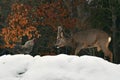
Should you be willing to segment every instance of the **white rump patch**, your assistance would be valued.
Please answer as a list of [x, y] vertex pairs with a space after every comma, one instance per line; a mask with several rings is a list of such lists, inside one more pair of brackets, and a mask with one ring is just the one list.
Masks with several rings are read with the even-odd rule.
[[111, 37], [109, 37], [108, 40], [109, 43], [111, 41]]

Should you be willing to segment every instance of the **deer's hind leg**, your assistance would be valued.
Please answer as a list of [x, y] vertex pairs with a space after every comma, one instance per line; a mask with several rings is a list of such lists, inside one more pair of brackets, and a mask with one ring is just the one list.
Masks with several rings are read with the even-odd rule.
[[110, 60], [112, 63], [113, 57], [112, 52], [107, 48], [106, 47], [102, 49], [104, 53], [104, 58]]
[[112, 62], [113, 58], [112, 52], [110, 51], [108, 47], [109, 43], [108, 42], [104, 43], [106, 42], [102, 43], [101, 42], [101, 46], [100, 44], [102, 50], [104, 53], [104, 59], [106, 59]]

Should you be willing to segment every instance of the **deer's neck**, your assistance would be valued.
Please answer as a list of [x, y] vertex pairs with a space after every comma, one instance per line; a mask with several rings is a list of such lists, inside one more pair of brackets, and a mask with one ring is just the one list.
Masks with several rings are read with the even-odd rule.
[[67, 45], [68, 46], [73, 47], [74, 49], [75, 45], [75, 44], [72, 38], [68, 38], [66, 39]]

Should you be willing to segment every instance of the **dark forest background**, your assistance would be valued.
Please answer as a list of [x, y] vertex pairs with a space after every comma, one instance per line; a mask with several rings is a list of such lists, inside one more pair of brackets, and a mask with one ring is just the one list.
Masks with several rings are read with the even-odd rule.
[[[66, 54], [70, 53], [73, 50], [69, 47], [65, 47], [58, 50], [54, 47], [54, 45], [56, 41], [57, 32], [57, 28], [59, 25], [63, 26], [65, 30], [68, 34], [73, 30], [83, 30], [93, 28], [95, 28], [103, 30], [109, 34], [112, 38], [112, 39], [111, 43], [109, 47], [112, 52], [113, 52], [114, 58], [114, 63], [120, 63], [120, 51], [119, 53], [120, 45], [120, 0], [0, 0], [0, 38], [0, 53], [3, 50], [7, 48], [12, 48], [14, 45], [19, 44], [23, 44], [28, 40], [34, 37], [37, 37], [37, 43], [35, 43], [33, 50], [31, 54], [34, 55], [45, 55], [47, 54], [52, 55], [59, 54], [63, 52]], [[97, 53], [96, 48], [92, 48], [88, 49], [85, 49], [80, 52], [81, 54], [86, 55], [84, 54], [91, 55], [101, 57], [103, 57], [103, 52], [98, 52]]]

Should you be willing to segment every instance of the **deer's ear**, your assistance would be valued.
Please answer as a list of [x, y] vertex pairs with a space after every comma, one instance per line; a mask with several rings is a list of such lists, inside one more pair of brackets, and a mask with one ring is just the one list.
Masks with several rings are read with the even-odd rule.
[[61, 26], [58, 26], [58, 28], [57, 39], [63, 37], [63, 30]]
[[61, 39], [62, 38], [64, 37], [63, 32], [60, 33], [60, 34]]
[[64, 36], [63, 37], [63, 32], [61, 32], [57, 35], [57, 39], [63, 38]]
[[63, 30], [61, 26], [58, 26], [58, 32], [61, 32]]

